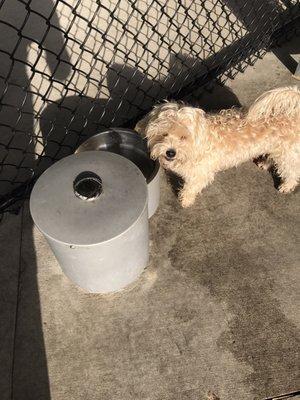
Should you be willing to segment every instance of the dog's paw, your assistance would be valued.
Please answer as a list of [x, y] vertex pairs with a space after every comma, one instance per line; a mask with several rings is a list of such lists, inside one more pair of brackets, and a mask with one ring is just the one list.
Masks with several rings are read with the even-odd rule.
[[270, 169], [271, 165], [268, 163], [264, 161], [258, 161], [260, 162], [256, 162], [257, 167], [262, 170], [264, 171], [268, 171]]
[[254, 162], [258, 168], [265, 171], [269, 171], [272, 167], [272, 160], [269, 158], [265, 156], [261, 156], [252, 160], [254, 161]]
[[278, 189], [280, 193], [285, 194], [287, 194], [293, 192], [297, 185], [297, 183], [293, 182], [285, 182], [281, 184]]
[[183, 208], [187, 208], [192, 206], [193, 205], [195, 201], [195, 197], [197, 196], [193, 195], [195, 194], [191, 195], [187, 193], [180, 193], [179, 197], [180, 203]]
[[188, 199], [181, 199], [180, 201], [181, 205], [183, 208], [187, 208], [191, 207], [194, 203], [195, 202]]

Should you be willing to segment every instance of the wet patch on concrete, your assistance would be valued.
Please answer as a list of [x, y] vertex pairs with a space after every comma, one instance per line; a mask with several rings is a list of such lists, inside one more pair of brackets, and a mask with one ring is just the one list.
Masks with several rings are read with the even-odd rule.
[[[300, 345], [299, 331], [282, 311], [277, 296], [278, 285], [274, 286], [274, 274], [284, 268], [288, 268], [299, 260], [299, 250], [297, 245], [299, 237], [299, 225], [296, 217], [299, 201], [299, 195], [284, 197], [275, 192], [268, 177], [255, 170], [252, 165], [247, 164], [238, 171], [232, 170], [222, 174], [213, 185], [199, 198], [195, 207], [181, 213], [180, 227], [169, 255], [172, 267], [186, 278], [208, 289], [211, 296], [221, 303], [228, 318], [229, 329], [221, 334], [218, 340], [219, 347], [231, 352], [237, 361], [248, 364], [253, 371], [246, 376], [244, 383], [249, 386], [256, 399], [295, 389], [299, 385]], [[234, 190], [230, 185], [234, 178], [236, 183]], [[250, 184], [255, 180], [255, 185]]]

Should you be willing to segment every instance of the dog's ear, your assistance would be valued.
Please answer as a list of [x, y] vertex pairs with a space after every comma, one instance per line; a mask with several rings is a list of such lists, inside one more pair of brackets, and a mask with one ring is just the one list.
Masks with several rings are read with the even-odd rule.
[[148, 113], [145, 117], [138, 121], [136, 125], [135, 126], [134, 130], [138, 133], [142, 135], [144, 137], [146, 137], [146, 130], [147, 126], [149, 123], [149, 115]]
[[204, 110], [198, 108], [188, 107], [183, 107], [178, 111], [178, 115], [179, 119], [184, 126], [186, 126], [193, 138], [199, 138], [199, 137], [206, 126], [206, 114]]
[[166, 102], [159, 105], [155, 106], [151, 112], [138, 124], [140, 126], [137, 126], [140, 131], [144, 129], [144, 134], [147, 138], [149, 142], [155, 137], [159, 135], [163, 130], [163, 129], [167, 127], [171, 119], [174, 119], [178, 111], [179, 105], [174, 102]]
[[180, 104], [175, 102], [165, 102], [163, 103], [155, 106], [152, 111], [149, 115], [153, 117], [153, 119], [158, 119], [162, 121], [173, 118], [177, 113], [180, 108]]

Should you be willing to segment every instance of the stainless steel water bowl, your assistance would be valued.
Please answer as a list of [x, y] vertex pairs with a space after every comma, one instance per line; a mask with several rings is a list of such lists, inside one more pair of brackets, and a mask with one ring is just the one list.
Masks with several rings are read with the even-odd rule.
[[151, 159], [148, 151], [146, 139], [143, 139], [139, 134], [132, 130], [119, 128], [111, 128], [111, 129], [101, 132], [89, 138], [78, 147], [75, 153], [80, 153], [86, 151], [91, 151], [96, 150], [103, 151], [107, 151], [118, 154], [132, 161], [142, 172], [146, 180], [148, 188], [148, 214], [149, 218], [154, 214], [159, 204], [160, 191], [159, 172], [159, 162]]

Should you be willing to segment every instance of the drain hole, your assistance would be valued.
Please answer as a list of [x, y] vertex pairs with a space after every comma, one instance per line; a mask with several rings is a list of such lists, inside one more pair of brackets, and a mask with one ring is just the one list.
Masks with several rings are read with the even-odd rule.
[[100, 177], [96, 174], [90, 171], [84, 171], [78, 175], [75, 179], [73, 183], [73, 187], [75, 195], [83, 200], [91, 201], [99, 197], [103, 190], [102, 185], [102, 181]]

